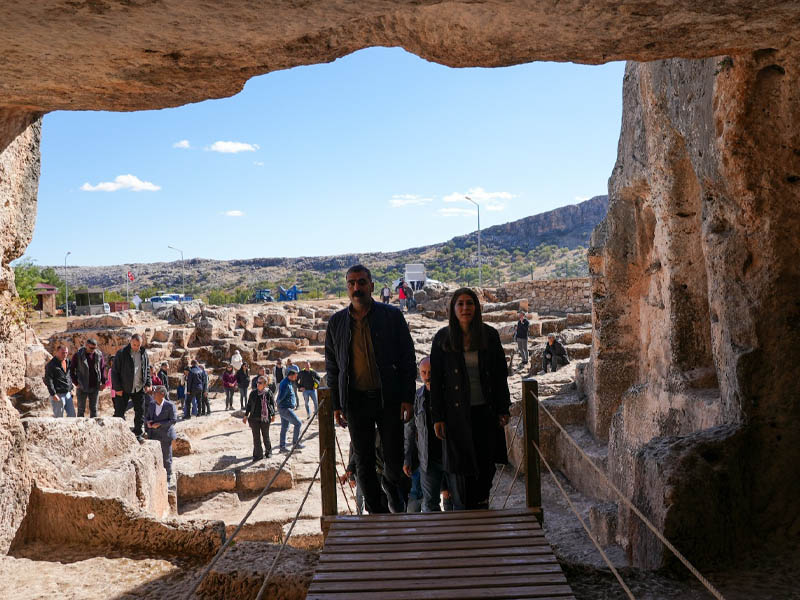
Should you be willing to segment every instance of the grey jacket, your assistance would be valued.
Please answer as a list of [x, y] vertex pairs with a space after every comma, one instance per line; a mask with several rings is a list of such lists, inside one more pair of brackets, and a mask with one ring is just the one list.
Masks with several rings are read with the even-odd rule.
[[422, 471], [428, 471], [428, 459], [429, 437], [435, 433], [428, 431], [425, 404], [425, 386], [423, 385], [416, 391], [414, 403], [414, 418], [404, 425], [404, 463], [413, 469], [415, 456], [419, 462], [419, 466]]
[[95, 387], [89, 386], [89, 365], [85, 347], [81, 347], [74, 355], [70, 363], [70, 375], [74, 384], [84, 392], [103, 389], [106, 384], [106, 365], [103, 353], [98, 349], [94, 350], [95, 358], [94, 364], [95, 372], [95, 379], [97, 383]]

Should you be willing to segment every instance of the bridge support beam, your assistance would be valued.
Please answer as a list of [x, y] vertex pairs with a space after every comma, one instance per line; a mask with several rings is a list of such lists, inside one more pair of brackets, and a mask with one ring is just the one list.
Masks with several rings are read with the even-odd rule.
[[338, 515], [336, 479], [336, 436], [330, 388], [318, 388], [319, 404], [318, 422], [319, 430], [320, 470], [321, 502], [322, 506], [321, 519], [321, 527], [326, 538], [330, 525], [330, 517]]
[[537, 510], [540, 522], [544, 519], [541, 507], [541, 478], [539, 456], [533, 443], [539, 444], [538, 382], [532, 378], [522, 379], [522, 393], [524, 436], [524, 446], [523, 459], [525, 464], [526, 484], [526, 501], [527, 507]]

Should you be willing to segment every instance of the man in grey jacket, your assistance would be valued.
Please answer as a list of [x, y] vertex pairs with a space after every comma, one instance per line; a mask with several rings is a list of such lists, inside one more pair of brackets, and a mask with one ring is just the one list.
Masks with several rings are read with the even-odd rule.
[[412, 468], [415, 456], [418, 457], [423, 495], [422, 512], [437, 512], [441, 510], [440, 498], [443, 490], [449, 490], [447, 476], [443, 464], [443, 443], [434, 435], [430, 407], [430, 392], [431, 370], [430, 360], [427, 356], [419, 362], [419, 372], [424, 385], [417, 390], [414, 405], [414, 418], [405, 425], [405, 455], [403, 469], [407, 477], [412, 477]]

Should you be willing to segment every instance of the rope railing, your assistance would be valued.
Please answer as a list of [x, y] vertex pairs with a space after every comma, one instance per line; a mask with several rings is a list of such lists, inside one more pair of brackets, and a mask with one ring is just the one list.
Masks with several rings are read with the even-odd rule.
[[[682, 554], [619, 489], [595, 463], [586, 454], [579, 445], [556, 419], [543, 403], [539, 403], [537, 395], [531, 392], [531, 394], [545, 414], [548, 416], [570, 443], [598, 474], [605, 483], [621, 500], [645, 525], [680, 561], [717, 600], [724, 600], [723, 596]], [[537, 450], [541, 457], [541, 452], [537, 445]]]
[[592, 533], [570, 498], [568, 494], [564, 489], [536, 442], [532, 440], [532, 444], [538, 453], [540, 458], [551, 475], [570, 508], [578, 519], [581, 525], [611, 571], [627, 595], [630, 600], [636, 600], [633, 594], [620, 575], [594, 535]]
[[[280, 466], [263, 489], [231, 535], [220, 548], [208, 565], [203, 570], [198, 580], [184, 597], [185, 600], [191, 600], [207, 575], [212, 569], [223, 555], [227, 552], [233, 541], [275, 481], [296, 449], [296, 445], [293, 444], [291, 449], [286, 455]], [[297, 443], [301, 443], [306, 433], [318, 414], [317, 410], [310, 418], [301, 432]], [[320, 407], [326, 399], [320, 399]], [[319, 473], [319, 466], [316, 472]]]
[[[493, 486], [490, 494], [489, 501], [487, 506], [491, 507], [491, 504], [494, 497], [499, 488], [500, 482], [506, 467], [506, 463], [501, 465], [501, 469], [496, 482]], [[522, 417], [520, 417], [515, 427], [510, 446], [508, 447], [513, 448], [520, 428], [522, 424]], [[522, 462], [520, 459], [520, 464]]]
[[[280, 547], [277, 552], [258, 592], [255, 600], [262, 600], [270, 580], [278, 561], [290, 538], [294, 528], [299, 518], [303, 508], [308, 498], [312, 488], [318, 477], [322, 461], [320, 460], [318, 464], [314, 475], [298, 508], [295, 516], [288, 531], [285, 536]], [[324, 450], [321, 458], [323, 458], [328, 450]]]
[[[344, 460], [344, 456], [339, 442], [338, 437], [335, 437], [336, 442], [336, 446], [339, 452], [339, 457], [340, 457], [343, 470], [343, 475], [347, 473], [347, 468]], [[348, 510], [351, 515], [354, 514], [349, 502], [347, 494], [346, 495], [344, 484], [339, 480], [340, 485]], [[357, 497], [352, 493], [352, 489], [351, 488], [351, 494], [355, 505], [358, 506]], [[323, 453], [324, 456], [324, 450]]]

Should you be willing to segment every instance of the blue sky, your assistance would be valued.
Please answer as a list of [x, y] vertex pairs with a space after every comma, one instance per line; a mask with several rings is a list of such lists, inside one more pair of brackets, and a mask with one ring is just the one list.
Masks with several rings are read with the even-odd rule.
[[397, 48], [371, 48], [329, 63], [277, 72], [252, 79], [237, 96], [169, 109], [131, 113], [55, 112], [44, 117], [41, 173], [36, 229], [26, 255], [42, 265], [63, 264], [64, 254], [71, 250], [70, 265], [94, 265], [175, 260], [179, 255], [167, 245], [183, 249], [186, 256], [222, 259], [389, 251], [442, 241], [477, 229], [474, 207], [462, 199], [466, 193], [481, 203], [481, 227], [507, 222], [605, 193], [615, 159], [620, 127], [623, 62], [594, 67], [560, 63], [536, 63], [496, 69], [453, 69], [428, 62]]

